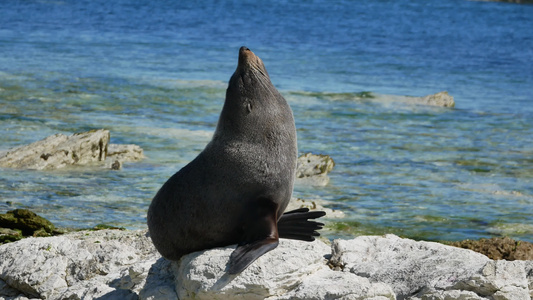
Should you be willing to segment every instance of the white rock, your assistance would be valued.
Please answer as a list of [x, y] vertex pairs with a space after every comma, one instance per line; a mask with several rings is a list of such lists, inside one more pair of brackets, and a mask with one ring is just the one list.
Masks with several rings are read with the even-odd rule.
[[130, 162], [142, 160], [145, 156], [144, 157], [143, 149], [139, 146], [131, 144], [109, 144], [106, 158], [105, 167], [114, 170], [121, 170], [123, 162]]
[[373, 236], [363, 236], [350, 240], [334, 240], [332, 247], [332, 263], [354, 274], [368, 278], [372, 281], [390, 284], [399, 297], [404, 297], [413, 295], [424, 287], [434, 287], [438, 289], [444, 289], [463, 279], [467, 279], [480, 270], [489, 260], [486, 256], [467, 250], [430, 242], [418, 242], [408, 239], [402, 239], [393, 235], [386, 235], [385, 237]]
[[57, 134], [36, 142], [10, 150], [4, 153], [0, 157], [0, 166], [2, 167], [43, 170], [44, 169], [55, 169], [64, 167], [68, 165], [80, 165], [94, 162], [105, 161], [110, 135], [108, 130], [94, 130], [87, 132], [79, 133], [68, 136], [61, 134]]
[[[157, 253], [145, 231], [128, 231], [104, 230], [72, 233], [61, 236], [42, 238], [29, 238], [0, 246], [0, 300], [53, 299], [155, 299], [176, 300], [195, 299], [366, 299], [381, 300], [390, 299], [433, 300], [528, 299], [533, 298], [533, 261], [494, 261], [472, 251], [429, 242], [419, 242], [394, 236], [364, 236], [349, 240], [335, 240], [331, 248], [320, 240], [311, 243], [281, 239], [279, 247], [262, 256], [240, 274], [230, 276], [224, 272], [233, 247], [217, 248], [185, 255], [180, 262], [168, 262]], [[337, 267], [331, 270], [327, 263]]]
[[113, 160], [118, 160], [122, 162], [127, 161], [135, 161], [142, 160], [144, 157], [143, 150], [140, 146], [132, 144], [109, 144], [107, 154], [107, 158]]
[[[93, 299], [101, 297], [115, 297], [119, 299], [136, 299], [139, 292], [143, 289], [149, 275], [149, 270], [160, 257], [144, 231], [128, 231], [105, 230], [93, 232], [78, 232], [60, 236], [44, 238], [29, 238], [13, 243], [5, 244], [0, 246], [0, 279], [10, 287], [27, 296], [48, 299]], [[12, 289], [7, 295], [0, 294], [0, 297], [13, 295]]]
[[332, 158], [327, 155], [316, 155], [311, 153], [307, 153], [300, 156], [297, 161], [296, 178], [296, 183], [301, 183], [319, 186], [326, 186], [329, 182], [329, 178], [327, 175], [333, 168], [335, 164]]
[[176, 300], [178, 299], [175, 287], [173, 268], [173, 263], [163, 258], [160, 258], [153, 264], [147, 274], [143, 273], [143, 277], [147, 275], [143, 289], [139, 293], [139, 298], [149, 300]]
[[525, 266], [525, 273], [527, 274], [526, 277], [528, 282], [528, 286], [530, 294], [530, 298], [533, 299], [533, 260], [529, 260], [524, 262]]
[[378, 300], [395, 299], [394, 293], [391, 287], [382, 283], [372, 283], [366, 278], [360, 277], [354, 274], [345, 272], [334, 271], [330, 269], [324, 268], [302, 280], [304, 281], [295, 289], [279, 297], [275, 297], [271, 299], [311, 300], [332, 299], [344, 299], [348, 300], [353, 299], [369, 299]]
[[412, 300], [425, 300], [429, 299], [434, 300], [487, 300], [487, 298], [480, 296], [473, 292], [469, 291], [455, 290], [443, 291], [441, 290], [437, 291], [433, 289], [426, 289], [419, 293], [420, 297], [416, 296], [410, 297], [407, 299]]
[[225, 273], [226, 266], [234, 247], [219, 248], [190, 254], [183, 257], [176, 271], [177, 290], [180, 299], [265, 299], [269, 297], [282, 295], [301, 283], [305, 277], [318, 271], [327, 268], [325, 256], [330, 253], [330, 247], [321, 241], [309, 242], [287, 240], [281, 239], [278, 247], [259, 258], [240, 274], [232, 275]]
[[[30, 298], [25, 297], [21, 292], [13, 288], [8, 285], [4, 281], [0, 279], [0, 299], [3, 300], [27, 300]], [[31, 300], [36, 299], [38, 298], [31, 298]]]
[[422, 98], [422, 102], [427, 105], [446, 107], [454, 107], [455, 105], [454, 98], [445, 91], [437, 93], [436, 94], [428, 95]]
[[405, 97], [407, 103], [433, 106], [448, 107], [455, 107], [455, 102], [453, 96], [450, 95], [445, 91], [429, 95], [422, 97]]
[[381, 282], [391, 285], [398, 298], [415, 297], [412, 299], [529, 299], [530, 295], [528, 276], [528, 269], [529, 263], [522, 261], [492, 261], [485, 256], [469, 250], [428, 242], [418, 242], [407, 239], [402, 239], [393, 235], [387, 235], [383, 237], [375, 236], [364, 236], [351, 240], [334, 240], [332, 247], [332, 264], [338, 266], [348, 272], [368, 278], [372, 282]]
[[530, 299], [528, 283], [526, 276], [525, 265], [525, 261], [510, 261], [500, 260], [498, 261], [491, 261], [487, 262], [480, 272], [456, 284], [453, 288], [457, 289], [473, 291], [480, 295], [490, 297], [494, 299], [505, 299], [528, 300]]
[[110, 134], [108, 130], [99, 129], [81, 133], [78, 133], [68, 136], [61, 134], [57, 134], [36, 142], [0, 153], [0, 167], [43, 170], [41, 169], [55, 169], [62, 168], [69, 165], [83, 165], [91, 163], [106, 161], [105, 165], [109, 168], [120, 169], [123, 162], [137, 161], [144, 158], [143, 150], [139, 146], [130, 144], [125, 145], [115, 144], [109, 144]]

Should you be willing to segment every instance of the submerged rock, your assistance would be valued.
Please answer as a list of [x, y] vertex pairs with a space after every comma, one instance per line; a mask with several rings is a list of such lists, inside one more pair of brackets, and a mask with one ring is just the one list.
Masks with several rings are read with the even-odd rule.
[[330, 202], [323, 200], [315, 199], [317, 200], [306, 200], [299, 198], [292, 197], [285, 211], [294, 210], [300, 208], [307, 208], [311, 210], [323, 211], [326, 212], [326, 218], [342, 218], [346, 215], [341, 210], [331, 209], [323, 206], [327, 204], [331, 204]]
[[115, 160], [111, 163], [110, 168], [110, 169], [114, 170], [118, 170], [122, 169], [122, 164], [119, 160]]
[[321, 186], [325, 186], [329, 182], [329, 178], [327, 175], [333, 168], [335, 165], [335, 163], [331, 157], [327, 155], [318, 155], [310, 153], [305, 153], [299, 157], [297, 161], [296, 178], [298, 180], [301, 182], [309, 183], [313, 185]]
[[448, 92], [445, 91], [434, 94], [425, 96], [426, 97], [414, 97], [410, 98], [409, 102], [416, 104], [445, 107], [453, 107], [455, 106], [455, 102], [453, 96], [449, 95]]
[[265, 254], [239, 275], [229, 275], [224, 271], [234, 246], [206, 250], [185, 255], [180, 262], [170, 262], [160, 257], [145, 231], [102, 230], [71, 233], [62, 236], [42, 238], [30, 238], [0, 246], [0, 299], [25, 299], [29, 297], [44, 299], [179, 299], [241, 299], [375, 299], [531, 299], [533, 286], [533, 261], [495, 261], [472, 251], [430, 242], [419, 242], [391, 235], [381, 236], [363, 236], [350, 240], [334, 240], [331, 247], [320, 241], [310, 243], [283, 239], [277, 248]]
[[109, 144], [110, 134], [108, 130], [101, 129], [81, 133], [77, 133], [70, 136], [59, 134], [53, 135], [41, 140], [28, 145], [15, 148], [0, 154], [0, 167], [10, 168], [44, 170], [57, 169], [72, 165], [84, 165], [97, 162], [103, 162], [109, 157], [115, 161], [119, 161], [120, 165], [124, 161], [135, 161], [144, 158], [142, 149], [138, 146], [134, 145], [119, 145]]

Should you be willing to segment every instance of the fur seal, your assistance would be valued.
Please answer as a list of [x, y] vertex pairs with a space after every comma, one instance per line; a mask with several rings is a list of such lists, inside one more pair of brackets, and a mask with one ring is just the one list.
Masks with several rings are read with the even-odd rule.
[[211, 248], [239, 244], [229, 259], [227, 273], [238, 274], [260, 256], [278, 246], [279, 237], [309, 241], [313, 241], [324, 224], [309, 220], [324, 216], [325, 212], [300, 209], [283, 214], [291, 198], [297, 158], [297, 142], [295, 124], [291, 109], [286, 101], [273, 85], [261, 59], [246, 47], [240, 47], [238, 65], [228, 84], [225, 100], [213, 138], [196, 158], [168, 179], [154, 197], [148, 209], [147, 222], [152, 241], [162, 256], [170, 260], [178, 260], [185, 254]]

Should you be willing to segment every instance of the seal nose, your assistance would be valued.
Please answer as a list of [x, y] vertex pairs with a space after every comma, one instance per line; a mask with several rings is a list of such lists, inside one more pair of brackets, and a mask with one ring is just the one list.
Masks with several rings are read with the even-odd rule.
[[246, 62], [254, 56], [252, 51], [248, 48], [244, 46], [242, 46], [239, 50], [239, 65], [243, 66]]

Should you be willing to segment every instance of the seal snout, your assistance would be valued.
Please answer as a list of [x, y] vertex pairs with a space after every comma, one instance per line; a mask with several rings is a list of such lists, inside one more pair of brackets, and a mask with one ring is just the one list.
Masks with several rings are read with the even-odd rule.
[[245, 64], [249, 64], [253, 59], [255, 56], [255, 54], [248, 48], [244, 46], [242, 46], [239, 51], [239, 66], [244, 66]]

